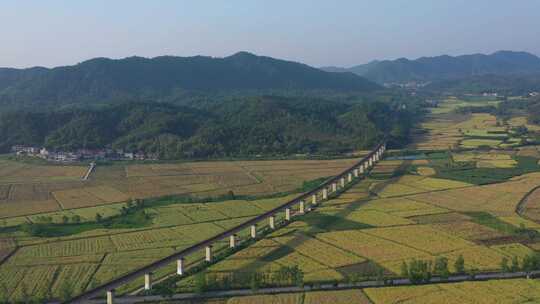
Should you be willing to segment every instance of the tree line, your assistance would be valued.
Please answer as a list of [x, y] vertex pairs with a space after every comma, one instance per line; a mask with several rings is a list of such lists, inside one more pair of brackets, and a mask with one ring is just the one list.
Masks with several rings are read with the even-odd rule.
[[98, 108], [71, 109], [48, 111], [23, 111], [5, 112], [0, 115], [0, 151], [7, 152], [14, 145], [44, 146], [49, 149], [67, 151], [84, 148], [93, 149], [108, 148], [134, 152], [156, 153], [160, 159], [180, 159], [273, 156], [300, 154], [332, 155], [371, 147], [385, 136], [389, 136], [391, 145], [400, 146], [407, 142], [411, 128], [421, 110], [412, 104], [407, 104], [403, 101], [386, 101], [382, 100], [355, 102], [340, 101], [333, 99], [318, 99], [310, 97], [287, 97], [266, 96], [262, 97], [242, 97], [207, 105], [201, 108], [161, 103], [129, 103]]

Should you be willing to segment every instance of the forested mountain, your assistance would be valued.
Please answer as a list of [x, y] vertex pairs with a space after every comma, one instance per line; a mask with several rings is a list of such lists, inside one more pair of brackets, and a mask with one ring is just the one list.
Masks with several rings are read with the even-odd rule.
[[[479, 54], [456, 56], [455, 57], [446, 55], [433, 57], [424, 57], [414, 60], [403, 58], [395, 60], [390, 60], [376, 61], [363, 65], [356, 66], [342, 71], [352, 72], [371, 80], [380, 83], [402, 82], [413, 81], [430, 81], [454, 79], [475, 76], [490, 74], [495, 75], [506, 75], [521, 74], [540, 73], [540, 58], [529, 53], [523, 52], [500, 51], [489, 55]], [[322, 68], [328, 71], [340, 71], [334, 67]]]
[[51, 69], [42, 68], [20, 69], [0, 69], [0, 106], [16, 107], [26, 105], [32, 106], [36, 105], [47, 106], [53, 105], [102, 103], [134, 100], [171, 101], [188, 91], [268, 90], [316, 90], [369, 91], [378, 90], [379, 86], [352, 73], [330, 73], [302, 64], [241, 52], [225, 58], [216, 58], [199, 56], [193, 57], [181, 57], [163, 56], [150, 59], [138, 57], [134, 57], [117, 60], [102, 58], [92, 59], [73, 66], [58, 67]]
[[540, 92], [540, 73], [536, 74], [520, 75], [495, 75], [491, 74], [487, 75], [482, 75], [456, 79], [436, 81], [425, 86], [423, 90], [435, 92], [450, 92], [455, 94], [466, 93], [479, 94], [485, 92], [495, 92], [504, 95], [526, 95], [531, 92]]
[[98, 109], [71, 109], [59, 111], [17, 111], [3, 113], [0, 117], [0, 148], [5, 151], [15, 144], [45, 146], [51, 149], [66, 150], [81, 148], [99, 148], [106, 147], [121, 148], [131, 151], [142, 151], [159, 153], [160, 157], [165, 159], [265, 155], [282, 155], [296, 153], [307, 153], [330, 154], [370, 147], [387, 134], [391, 136], [391, 143], [395, 146], [405, 142], [412, 124], [412, 118], [419, 114], [414, 105], [404, 106], [404, 102], [371, 102], [349, 103], [307, 98], [253, 97], [249, 98], [239, 98], [213, 105], [204, 110], [170, 104], [154, 103], [132, 103], [113, 105]]

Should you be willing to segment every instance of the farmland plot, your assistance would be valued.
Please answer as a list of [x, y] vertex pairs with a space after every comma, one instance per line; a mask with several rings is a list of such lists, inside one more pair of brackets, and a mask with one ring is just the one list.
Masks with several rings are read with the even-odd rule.
[[58, 203], [54, 200], [45, 200], [41, 201], [18, 201], [0, 202], [0, 218], [4, 218], [15, 217], [28, 214], [42, 213], [51, 212], [59, 210]]
[[74, 265], [63, 265], [58, 268], [58, 272], [54, 284], [52, 284], [53, 295], [60, 296], [60, 292], [67, 283], [73, 290], [74, 294], [78, 294], [86, 290], [86, 289], [91, 282], [90, 282], [95, 271], [99, 266], [96, 264], [76, 264]]
[[444, 208], [457, 211], [478, 211], [489, 212], [495, 215], [504, 216], [514, 215], [515, 207], [519, 201], [525, 194], [528, 191], [534, 187], [538, 179], [535, 175], [525, 175], [519, 180], [512, 180], [507, 182], [491, 185], [471, 187], [441, 191], [424, 193], [408, 196], [410, 199], [435, 205]]
[[317, 304], [322, 303], [345, 304], [355, 303], [358, 304], [370, 304], [371, 302], [361, 290], [342, 290], [338, 291], [328, 291], [322, 292], [318, 291], [305, 293], [304, 304]]
[[1, 261], [5, 258], [14, 250], [15, 250], [16, 245], [12, 238], [0, 238], [0, 261]]
[[510, 280], [499, 280], [480, 282], [468, 282], [417, 286], [399, 287], [371, 288], [363, 290], [375, 304], [400, 303], [489, 303], [534, 303], [540, 301], [540, 283], [535, 280], [514, 279]]
[[349, 230], [347, 231], [336, 231], [325, 233], [317, 234], [317, 238], [323, 240], [324, 242], [332, 244], [337, 247], [371, 260], [386, 267], [390, 270], [399, 273], [399, 268], [402, 260], [409, 260], [414, 258], [421, 259], [431, 258], [431, 255], [426, 252], [422, 251], [390, 241], [386, 240], [359, 231]]
[[277, 304], [275, 303], [284, 304], [298, 304], [302, 303], [302, 294], [278, 294], [274, 295], [258, 295], [254, 296], [234, 297], [228, 300], [226, 304]]
[[0, 163], [0, 184], [36, 183], [56, 181], [58, 182], [80, 180], [86, 172], [87, 168], [86, 166], [54, 165], [31, 165], [13, 161], [3, 160]]
[[367, 234], [415, 248], [415, 249], [429, 252], [431, 254], [435, 255], [468, 247], [474, 244], [460, 238], [454, 237], [425, 225], [408, 225], [410, 226], [391, 227], [368, 229], [362, 230]]
[[287, 246], [303, 255], [307, 256], [331, 268], [336, 268], [359, 263], [367, 261], [365, 258], [350, 253], [323, 242], [317, 239], [301, 234], [296, 234], [293, 236], [275, 237], [273, 240], [283, 245]]

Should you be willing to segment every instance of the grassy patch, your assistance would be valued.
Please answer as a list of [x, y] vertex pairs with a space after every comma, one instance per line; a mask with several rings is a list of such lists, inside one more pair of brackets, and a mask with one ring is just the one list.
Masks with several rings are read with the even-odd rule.
[[537, 159], [532, 157], [518, 156], [514, 157], [518, 164], [513, 168], [478, 168], [472, 164], [464, 163], [459, 163], [448, 166], [441, 165], [449, 161], [439, 160], [439, 166], [436, 166], [437, 175], [435, 177], [460, 181], [479, 185], [505, 181], [513, 177], [527, 173], [538, 171], [540, 168], [537, 163]]
[[519, 232], [518, 228], [501, 220], [494, 216], [486, 212], [466, 212], [465, 214], [471, 217], [473, 222], [482, 225], [486, 226], [506, 234], [510, 234], [511, 235], [516, 234]]
[[305, 215], [301, 220], [305, 222], [311, 227], [317, 229], [329, 231], [350, 230], [372, 228], [373, 226], [366, 224], [346, 219], [340, 216], [314, 212]]
[[71, 235], [97, 229], [128, 229], [144, 227], [151, 225], [151, 217], [145, 213], [144, 210], [137, 210], [137, 211], [124, 215], [120, 215], [109, 218], [100, 222], [70, 223], [64, 224], [48, 223], [26, 224], [21, 225], [20, 229], [33, 236], [44, 237], [57, 237]]

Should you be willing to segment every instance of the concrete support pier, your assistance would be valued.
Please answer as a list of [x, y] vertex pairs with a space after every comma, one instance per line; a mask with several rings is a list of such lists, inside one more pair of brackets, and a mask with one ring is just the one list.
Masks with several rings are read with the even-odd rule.
[[362, 174], [364, 173], [364, 165], [360, 165], [359, 169], [359, 173]]
[[274, 230], [275, 228], [275, 216], [270, 216], [269, 219], [269, 225], [270, 229]]
[[332, 192], [336, 192], [337, 190], [337, 183], [333, 182], [335, 183], [332, 183]]
[[229, 247], [231, 248], [235, 248], [236, 246], [236, 236], [237, 235], [233, 234], [231, 236], [230, 234], [229, 241]]
[[212, 262], [212, 247], [210, 246], [206, 246], [205, 251], [206, 254], [205, 259], [206, 262]]
[[328, 189], [325, 187], [322, 191], [322, 198], [323, 200], [327, 200], [328, 198]]
[[107, 304], [113, 304], [114, 302], [114, 290], [109, 290], [108, 292], [107, 290], [106, 296], [107, 300]]
[[252, 238], [256, 238], [257, 234], [256, 225], [251, 225], [250, 230], [251, 239]]
[[285, 219], [286, 221], [290, 221], [291, 217], [291, 213], [290, 210], [291, 212], [290, 208], [286, 208], [285, 211]]
[[303, 200], [299, 202], [299, 212], [300, 214], [304, 214], [305, 212], [305, 205]]
[[345, 186], [345, 179], [343, 176], [340, 180], [340, 184], [341, 188], [344, 188]]
[[183, 275], [184, 271], [184, 258], [181, 258], [177, 260], [177, 275]]
[[315, 205], [317, 204], [317, 195], [315, 194], [313, 195], [312, 196], [312, 204]]
[[351, 173], [348, 173], [348, 181], [349, 183], [352, 181], [352, 177], [353, 178]]
[[354, 172], [354, 177], [357, 178], [359, 177], [359, 170], [357, 167], [355, 170], [354, 168], [353, 174]]
[[152, 274], [150, 273], [148, 273], [144, 275], [144, 290], [151, 290], [152, 288], [152, 283], [151, 278]]

